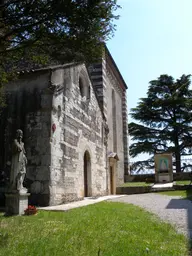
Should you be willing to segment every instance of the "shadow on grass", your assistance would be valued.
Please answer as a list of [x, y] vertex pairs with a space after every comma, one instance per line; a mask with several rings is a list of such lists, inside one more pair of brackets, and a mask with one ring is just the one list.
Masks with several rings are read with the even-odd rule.
[[5, 209], [6, 211], [5, 207], [0, 207], [0, 213], [5, 213]]
[[187, 188], [189, 189], [186, 189], [186, 197], [184, 198], [176, 199], [172, 199], [169, 204], [168, 204], [166, 208], [169, 209], [186, 209], [187, 211], [187, 219], [188, 237], [189, 241], [188, 245], [189, 251], [189, 256], [192, 256], [192, 190], [191, 188]]

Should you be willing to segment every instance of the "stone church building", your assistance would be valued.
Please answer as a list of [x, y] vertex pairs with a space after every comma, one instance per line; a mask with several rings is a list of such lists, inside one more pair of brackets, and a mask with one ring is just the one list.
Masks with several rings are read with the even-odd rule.
[[11, 159], [11, 146], [17, 129], [22, 129], [24, 133], [24, 139], [26, 154], [28, 160], [26, 180], [26, 186], [31, 194], [30, 203], [43, 206], [60, 204], [71, 201], [80, 200], [86, 197], [92, 197], [115, 193], [116, 186], [124, 182], [124, 175], [128, 173], [128, 142], [126, 92], [127, 87], [109, 51], [106, 46], [104, 55], [100, 63], [94, 64], [87, 68], [85, 64], [81, 63], [76, 64], [72, 63], [33, 70], [23, 70], [20, 74], [18, 80], [6, 86], [7, 106], [2, 115], [0, 125], [0, 164], [1, 178], [10, 171]]

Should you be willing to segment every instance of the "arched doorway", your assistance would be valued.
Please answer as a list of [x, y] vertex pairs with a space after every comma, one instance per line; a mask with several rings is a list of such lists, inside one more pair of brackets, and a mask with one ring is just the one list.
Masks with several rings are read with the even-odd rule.
[[91, 160], [90, 155], [88, 151], [86, 151], [84, 155], [84, 197], [92, 196], [91, 195], [91, 168]]

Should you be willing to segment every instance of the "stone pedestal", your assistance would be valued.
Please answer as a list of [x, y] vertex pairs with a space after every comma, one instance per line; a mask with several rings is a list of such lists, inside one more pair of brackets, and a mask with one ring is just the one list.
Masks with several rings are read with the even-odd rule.
[[25, 211], [28, 206], [28, 198], [30, 194], [28, 193], [17, 192], [12, 192], [5, 194], [6, 198], [6, 215], [23, 215], [24, 213], [24, 209]]
[[156, 176], [156, 180], [155, 178], [156, 183], [168, 183], [173, 182], [173, 175], [170, 174], [172, 173], [161, 173], [157, 175]]

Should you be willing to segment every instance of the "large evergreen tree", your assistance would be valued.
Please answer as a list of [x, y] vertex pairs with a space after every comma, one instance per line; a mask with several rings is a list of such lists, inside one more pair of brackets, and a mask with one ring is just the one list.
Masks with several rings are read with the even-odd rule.
[[151, 157], [144, 161], [139, 161], [134, 164], [133, 168], [137, 168], [139, 170], [149, 168], [154, 168], [154, 154], [166, 152], [173, 153], [174, 161], [176, 172], [182, 171], [190, 165], [192, 167], [192, 163], [188, 165], [181, 165], [181, 157], [183, 156], [192, 155], [192, 91], [190, 88], [190, 75], [183, 75], [175, 81], [172, 76], [162, 75], [156, 80], [150, 81], [146, 98], [141, 98], [136, 108], [131, 109], [131, 117], [137, 121], [129, 124], [130, 137], [131, 136], [134, 142], [130, 147], [130, 155], [133, 157], [137, 156], [142, 153], [148, 153]]

